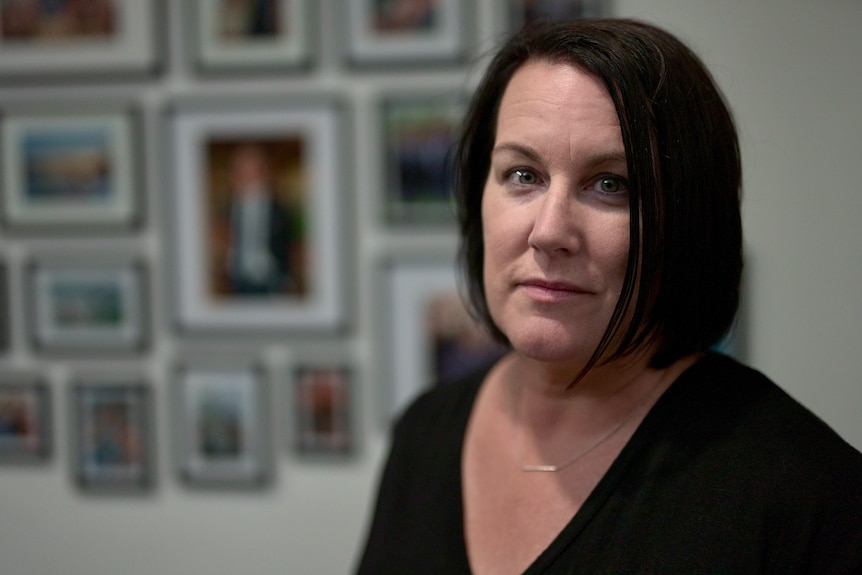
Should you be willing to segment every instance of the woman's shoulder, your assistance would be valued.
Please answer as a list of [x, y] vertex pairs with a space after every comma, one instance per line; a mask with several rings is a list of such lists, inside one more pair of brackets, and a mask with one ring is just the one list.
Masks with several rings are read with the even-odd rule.
[[824, 421], [763, 373], [732, 358], [718, 354], [709, 354], [687, 371], [671, 389], [676, 396], [669, 397], [679, 415], [678, 424], [685, 422], [690, 431], [699, 430], [702, 438], [719, 445], [727, 445], [739, 450], [741, 456], [751, 458], [751, 465], [773, 465], [788, 469], [793, 468], [818, 480], [839, 470], [852, 475], [862, 482], [862, 453], [852, 446]]
[[472, 405], [490, 367], [484, 366], [456, 380], [449, 382], [434, 383], [417, 395], [397, 417], [395, 426], [396, 432], [409, 428], [427, 429], [439, 426], [448, 426], [455, 420], [466, 419], [469, 415]]

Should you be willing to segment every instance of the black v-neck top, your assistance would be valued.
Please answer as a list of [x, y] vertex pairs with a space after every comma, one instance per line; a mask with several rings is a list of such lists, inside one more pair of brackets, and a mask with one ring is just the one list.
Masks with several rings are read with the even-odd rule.
[[[657, 402], [577, 513], [524, 574], [640, 574], [676, 575], [769, 573], [826, 575], [862, 574], [862, 455], [825, 424], [760, 373], [718, 354], [708, 354], [678, 378]], [[358, 575], [457, 575], [470, 573], [465, 544], [461, 479], [461, 457], [465, 432], [475, 398], [487, 372], [483, 371], [463, 381], [433, 388], [416, 400], [395, 425], [389, 458], [384, 469], [366, 545], [357, 570]]]

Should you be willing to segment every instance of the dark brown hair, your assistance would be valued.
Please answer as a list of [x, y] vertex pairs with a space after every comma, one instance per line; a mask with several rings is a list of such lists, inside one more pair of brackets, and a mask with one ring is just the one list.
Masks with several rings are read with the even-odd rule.
[[660, 368], [691, 352], [704, 351], [719, 342], [732, 325], [738, 307], [742, 264], [742, 236], [740, 210], [741, 168], [737, 136], [732, 116], [719, 89], [701, 60], [676, 37], [648, 23], [625, 19], [583, 20], [529, 26], [508, 40], [493, 58], [471, 101], [456, 152], [456, 197], [461, 235], [460, 264], [469, 305], [476, 316], [501, 343], [508, 341], [493, 321], [487, 306], [483, 277], [484, 253], [481, 202], [495, 136], [499, 102], [514, 72], [530, 59], [569, 64], [599, 77], [607, 87], [619, 117], [626, 154], [630, 193], [630, 249], [622, 292], [606, 331], [582, 375], [598, 362], [622, 357], [655, 342], [658, 348], [650, 363]]

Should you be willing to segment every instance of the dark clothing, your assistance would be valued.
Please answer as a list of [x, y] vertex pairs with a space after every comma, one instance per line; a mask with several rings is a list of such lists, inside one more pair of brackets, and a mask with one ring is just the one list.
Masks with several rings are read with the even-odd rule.
[[290, 212], [272, 197], [265, 201], [263, 214], [267, 232], [261, 236], [265, 243], [259, 247], [264, 250], [272, 265], [271, 269], [261, 277], [250, 277], [244, 274], [241, 261], [242, 253], [242, 237], [247, 233], [253, 233], [253, 230], [247, 230], [238, 212], [240, 203], [234, 204], [230, 217], [232, 244], [228, 263], [226, 268], [231, 292], [235, 295], [252, 295], [277, 294], [294, 291], [296, 286], [292, 275], [294, 271], [290, 259], [290, 251], [291, 243], [294, 239]]
[[[827, 575], [862, 574], [862, 455], [763, 375], [721, 355], [709, 354], [684, 373], [661, 397], [572, 520], [524, 574], [596, 574], [725, 575], [763, 573]], [[436, 387], [417, 400], [397, 423], [367, 543], [358, 571], [359, 575], [454, 575], [470, 573], [464, 540], [460, 463], [464, 433], [484, 372], [453, 385]]]

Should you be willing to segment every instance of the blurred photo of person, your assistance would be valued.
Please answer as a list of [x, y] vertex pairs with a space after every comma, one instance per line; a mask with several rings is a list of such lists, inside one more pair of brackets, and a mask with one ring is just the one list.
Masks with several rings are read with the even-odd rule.
[[243, 40], [251, 38], [270, 38], [279, 34], [279, 0], [221, 0], [218, 20], [218, 34], [222, 40], [230, 41], [235, 40]]
[[304, 453], [327, 453], [346, 452], [350, 448], [348, 378], [346, 371], [338, 368], [318, 368], [308, 367], [299, 370], [297, 389], [298, 409], [297, 417], [299, 450]]
[[278, 198], [274, 188], [274, 176], [270, 160], [262, 146], [254, 143], [245, 143], [236, 147], [232, 154], [228, 173], [230, 193], [227, 217], [228, 230], [224, 269], [228, 291], [235, 295], [257, 295], [276, 294], [294, 291], [296, 287], [290, 254], [292, 232], [290, 212]]
[[142, 464], [143, 454], [143, 448], [142, 441], [132, 420], [131, 407], [126, 401], [120, 400], [114, 401], [110, 399], [92, 406], [93, 427], [89, 445], [90, 449], [88, 460], [93, 464], [99, 466], [135, 466]]

